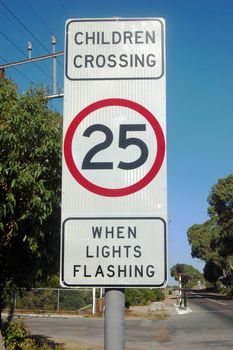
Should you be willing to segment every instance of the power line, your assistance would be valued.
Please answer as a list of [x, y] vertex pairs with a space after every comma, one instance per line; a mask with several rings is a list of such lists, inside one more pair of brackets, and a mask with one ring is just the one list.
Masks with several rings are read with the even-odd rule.
[[[16, 24], [19, 31], [23, 36], [23, 37], [27, 39], [27, 41], [30, 41], [30, 38], [26, 35], [25, 34], [23, 30], [22, 32], [22, 30], [18, 24], [19, 23], [15, 23], [12, 19], [6, 11], [5, 15], [7, 16], [11, 23], [13, 23], [14, 27]], [[49, 72], [46, 66], [44, 64], [44, 67], [46, 70], [49, 75]], [[8, 38], [8, 42], [9, 41], [12, 41], [9, 38], [10, 37], [8, 37], [3, 33], [4, 36]], [[39, 51], [35, 48], [35, 53], [36, 51], [37, 55], [39, 55]], [[25, 57], [27, 57], [24, 52], [23, 53]], [[40, 69], [40, 67], [37, 68]]]
[[[15, 70], [27, 80], [32, 84], [33, 84], [33, 81], [29, 78], [23, 73], [20, 71], [15, 67], [14, 68]], [[4, 61], [5, 61], [6, 64], [7, 62], [7, 60], [3, 57], [0, 55], [0, 58]]]
[[34, 14], [37, 20], [39, 20], [43, 25], [43, 27], [46, 27], [48, 31], [51, 31], [51, 27], [50, 29], [47, 24], [39, 14], [38, 11], [34, 11], [36, 10], [32, 7], [31, 3], [26, 0], [24, 0], [24, 1], [29, 8], [30, 6], [30, 8]]
[[[28, 42], [31, 40], [22, 30], [18, 24], [14, 22], [7, 12], [4, 14], [7, 16], [11, 23], [13, 23], [14, 26], [17, 25], [18, 30], [22, 35]], [[6, 34], [2, 33], [3, 36], [5, 36], [5, 38], [15, 46], [16, 44], [11, 41], [11, 40]], [[17, 47], [18, 51], [19, 49], [22, 54], [23, 52], [23, 54], [26, 58], [27, 56], [21, 49]], [[40, 56], [40, 54], [36, 47], [34, 49], [35, 51], [38, 56]], [[44, 65], [44, 66], [45, 70], [47, 71], [46, 75], [49, 74], [50, 74], [46, 66]], [[62, 68], [64, 68], [63, 64], [60, 61], [59, 63]], [[39, 68], [41, 67], [37, 66], [38, 69], [41, 69]], [[43, 65], [44, 63], [43, 61]]]
[[45, 50], [49, 53], [48, 49], [43, 45], [39, 39], [37, 39], [37, 38], [26, 26], [10, 9], [0, 0], [1, 5], [16, 19], [18, 23], [20, 23], [23, 28], [40, 44]]
[[[9, 14], [15, 19], [19, 25], [37, 41], [45, 50], [45, 51], [49, 53], [48, 49], [41, 42], [32, 32], [15, 14], [8, 6], [4, 4], [2, 0], [0, 0], [0, 3], [7, 12], [6, 14], [9, 18]], [[0, 32], [0, 34], [14, 46], [17, 50], [23, 54], [23, 56], [27, 57], [27, 55], [4, 33]], [[54, 80], [49, 73], [48, 73], [34, 62], [33, 62], [35, 66], [53, 82], [54, 82]], [[25, 75], [21, 72], [20, 72], [16, 69], [22, 76], [33, 84], [33, 82]], [[55, 94], [51, 96], [52, 99], [53, 98], [62, 97], [63, 94], [59, 93], [60, 94]], [[45, 23], [41, 17], [39, 17], [39, 19], [42, 23], [44, 27], [44, 23], [47, 28], [48, 28], [47, 24], [45, 24]], [[31, 5], [25, 0], [24, 0], [33, 11], [35, 13]], [[62, 66], [63, 69], [63, 64], [58, 60], [58, 64]], [[6, 63], [6, 61], [2, 56], [2, 58]], [[4, 66], [9, 66], [9, 64], [8, 64]], [[24, 32], [23, 35], [25, 36]], [[50, 97], [49, 95], [48, 98], [50, 98]], [[38, 14], [37, 17], [38, 19]]]
[[6, 38], [15, 48], [23, 54], [23, 56], [27, 57], [27, 54], [26, 56], [25, 52], [22, 51], [9, 37], [5, 34], [1, 32], [0, 33], [0, 34]]
[[63, 9], [68, 17], [70, 16], [68, 10], [64, 7], [63, 3], [59, 0], [56, 0], [56, 4], [58, 1], [59, 4]]
[[[15, 27], [16, 24], [19, 31], [24, 37], [24, 39], [25, 37], [27, 41], [30, 41], [31, 40], [24, 32], [17, 23], [15, 23], [9, 15], [10, 14], [6, 13], [5, 14], [8, 18], [10, 21]], [[37, 51], [38, 56], [39, 54], [39, 53], [36, 49], [35, 51]]]
[[[51, 54], [50, 54], [32, 58], [26, 59], [21, 61], [11, 62], [13, 63], [0, 64], [0, 69], [3, 69], [13, 67], [20, 65], [22, 65], [28, 63], [32, 63], [37, 64], [34, 62], [44, 60], [50, 58], [55, 58], [58, 56], [64, 55], [64, 52], [56, 52]], [[64, 94], [60, 92], [58, 93], [56, 93], [56, 89], [54, 87], [54, 91], [53, 95], [50, 95], [46, 97], [49, 99], [60, 98], [64, 96]], [[49, 78], [53, 81], [53, 85], [56, 80], [54, 75], [53, 79]], [[5, 58], [4, 60], [6, 61]], [[38, 68], [40, 68], [39, 66]]]
[[[37, 20], [41, 22], [43, 26], [43, 27], [47, 28], [47, 29], [51, 34], [52, 32], [51, 28], [49, 28], [49, 27], [45, 21], [38, 13], [38, 10], [37, 13], [33, 7], [32, 7], [31, 3], [26, 0], [24, 0], [24, 1], [29, 8], [30, 6], [30, 8], [34, 14]], [[60, 43], [57, 38], [58, 47], [59, 45], [61, 52], [63, 49]]]
[[[39, 66], [36, 63], [35, 65], [40, 71], [48, 77], [49, 77], [50, 81], [52, 79], [49, 72], [47, 68], [44, 64], [44, 63], [43, 61], [44, 69]], [[26, 35], [25, 34], [21, 29], [19, 26], [17, 26], [20, 32], [27, 40], [28, 41], [32, 40]], [[15, 24], [12, 20], [8, 13], [6, 11], [6, 14], [11, 22], [15, 25]], [[3, 33], [4, 36], [8, 38], [8, 41], [11, 41], [12, 44], [12, 41]], [[39, 56], [39, 53], [37, 49], [35, 49], [36, 52]], [[23, 53], [25, 57], [27, 57], [24, 52]], [[0, 0], [1, 5], [2, 3], [2, 1]], [[22, 52], [20, 48], [19, 50]], [[16, 45], [14, 44], [13, 44], [14, 46]], [[11, 12], [10, 13], [11, 15]]]
[[58, 56], [64, 55], [64, 52], [58, 52], [54, 53], [41, 56], [31, 58], [25, 59], [27, 60], [18, 61], [10, 63], [8, 63], [4, 65], [0, 65], [0, 68], [6, 68], [15, 66], [20, 65], [37, 61], [43, 60], [48, 58], [52, 58]]
[[[6, 38], [14, 47], [18, 50], [26, 57], [28, 56], [12, 41], [8, 36], [1, 32], [0, 33], [0, 34]], [[44, 74], [52, 81], [53, 81], [53, 79], [50, 74], [45, 71], [44, 69], [39, 66], [38, 65], [38, 64], [34, 62], [34, 65]]]
[[[63, 64], [58, 61], [58, 64], [63, 68], [64, 68]], [[19, 22], [22, 26], [22, 23], [24, 28], [26, 27], [19, 19]], [[14, 16], [15, 19], [17, 17], [8, 9], [10, 13]], [[49, 73], [46, 67], [45, 68], [46, 72], [47, 71], [46, 75], [48, 76]], [[33, 35], [34, 39], [35, 37], [32, 32], [28, 30], [31, 35]], [[42, 44], [46, 51], [49, 53], [49, 52], [43, 44]], [[48, 30], [50, 30], [46, 24], [45, 24]], [[42, 43], [40, 41], [36, 39], [40, 44]], [[41, 20], [43, 24], [45, 22]], [[6, 36], [4, 33], [3, 35], [6, 37]], [[3, 2], [1, 1], [0, 1], [1, 4]], [[19, 49], [21, 52], [23, 51]], [[9, 37], [8, 40], [10, 40]], [[45, 71], [43, 70], [42, 70], [43, 72]], [[30, 7], [32, 8], [31, 5]], [[38, 67], [37, 64], [36, 66]], [[23, 0], [25, 1], [27, 0]]]

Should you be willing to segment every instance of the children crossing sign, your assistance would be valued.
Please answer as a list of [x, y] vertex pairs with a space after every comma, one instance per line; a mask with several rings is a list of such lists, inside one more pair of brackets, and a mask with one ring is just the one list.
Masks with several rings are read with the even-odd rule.
[[160, 79], [164, 73], [164, 22], [160, 19], [146, 19], [142, 20], [120, 19], [110, 19], [100, 20], [96, 19], [94, 20], [72, 20], [68, 21], [66, 29], [67, 36], [66, 57], [66, 77], [71, 80], [92, 80], [149, 79]]
[[63, 149], [62, 202], [61, 280], [62, 286], [114, 286], [119, 287], [136, 286], [161, 287], [166, 284], [167, 274], [167, 237], [166, 230], [167, 214], [166, 191], [166, 129], [165, 106], [165, 48], [164, 41], [165, 25], [162, 19], [149, 18], [145, 19], [121, 19], [69, 20], [66, 25], [66, 53], [64, 98]]

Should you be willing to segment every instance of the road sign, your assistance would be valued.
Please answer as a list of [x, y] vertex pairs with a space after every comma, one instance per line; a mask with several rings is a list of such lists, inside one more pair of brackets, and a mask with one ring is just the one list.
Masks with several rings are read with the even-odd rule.
[[[150, 112], [140, 105], [132, 101], [116, 98], [98, 101], [88, 106], [75, 117], [69, 127], [65, 136], [64, 147], [64, 154], [66, 162], [71, 174], [83, 187], [92, 192], [100, 195], [113, 197], [131, 194], [145, 187], [156, 175], [160, 169], [164, 158], [165, 150], [165, 142], [163, 132], [157, 120]], [[111, 107], [111, 114], [118, 113], [116, 107], [123, 107], [123, 112], [128, 115], [128, 109], [133, 113], [129, 124], [114, 121], [114, 129], [111, 120], [106, 120], [104, 124], [98, 124], [98, 116], [93, 115], [93, 112], [98, 111], [103, 114], [102, 108]], [[135, 170], [142, 167], [151, 157], [152, 163], [151, 167], [145, 166], [143, 169], [142, 175], [129, 185], [123, 187], [120, 174], [128, 172], [135, 173]], [[96, 144], [90, 148], [90, 141], [88, 138], [89, 146], [85, 147], [86, 140], [82, 136], [90, 137], [96, 132], [100, 132], [106, 137], [105, 141]], [[132, 147], [129, 146], [134, 146], [136, 152], [140, 150], [141, 154], [136, 160], [124, 162], [119, 159], [119, 152], [121, 148], [127, 151], [121, 152], [124, 159], [124, 153], [131, 153], [127, 158], [132, 157]], [[93, 163], [92, 159], [100, 152], [102, 152], [100, 156], [102, 160]], [[112, 148], [109, 161], [105, 163], [106, 152], [108, 152], [108, 148]], [[78, 161], [81, 151], [82, 148], [86, 153], [81, 158], [82, 162]], [[90, 124], [87, 128], [85, 122], [92, 113]], [[113, 149], [111, 146], [114, 140], [114, 134], [118, 142]], [[133, 133], [141, 137], [133, 138], [128, 136]], [[143, 141], [146, 132], [148, 133], [147, 142]], [[108, 176], [104, 177], [106, 170], [110, 170]], [[92, 174], [93, 181], [87, 178]], [[110, 183], [114, 182], [115, 185], [112, 189]], [[79, 144], [80, 148], [72, 146]], [[76, 132], [77, 130], [76, 141], [74, 141]], [[80, 126], [81, 132], [77, 132]], [[143, 121], [139, 124], [138, 119]], [[105, 184], [99, 185], [100, 181]], [[156, 152], [154, 149], [157, 143]], [[83, 123], [84, 127], [79, 125]], [[103, 150], [106, 150], [104, 154]]]
[[61, 282], [64, 286], [165, 286], [167, 273], [166, 238], [167, 207], [166, 200], [166, 157], [165, 80], [164, 20], [155, 18], [139, 19], [69, 20], [66, 25], [66, 57], [64, 99], [62, 201], [62, 229]]
[[66, 29], [66, 77], [70, 80], [96, 80], [145, 79], [160, 79], [164, 74], [165, 69], [164, 50], [164, 21], [161, 19], [115, 19], [71, 20], [67, 22]]
[[[63, 259], [70, 262], [64, 265], [62, 271], [62, 278], [66, 286], [75, 288], [77, 279], [79, 286], [83, 287], [91, 285], [95, 280], [95, 285], [102, 287], [109, 285], [114, 286], [122, 285], [127, 286], [125, 281], [130, 281], [131, 286], [138, 286], [153, 287], [155, 279], [161, 283], [157, 286], [163, 286], [164, 278], [164, 271], [158, 268], [158, 266], [165, 263], [166, 255], [161, 262], [161, 255], [160, 249], [166, 250], [166, 223], [162, 218], [150, 217], [141, 218], [135, 217], [127, 218], [107, 217], [103, 218], [95, 217], [89, 218], [68, 218], [63, 224]], [[73, 244], [77, 240], [79, 244]]]

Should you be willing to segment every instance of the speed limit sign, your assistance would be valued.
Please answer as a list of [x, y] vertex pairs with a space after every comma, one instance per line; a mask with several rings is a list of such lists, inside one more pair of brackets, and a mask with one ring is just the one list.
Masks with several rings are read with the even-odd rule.
[[[164, 159], [165, 149], [165, 141], [162, 129], [156, 118], [145, 108], [135, 102], [124, 99], [115, 98], [98, 101], [86, 107], [74, 118], [67, 131], [64, 144], [64, 152], [66, 163], [71, 173], [78, 183], [91, 192], [104, 196], [115, 197], [128, 195], [140, 190], [148, 184], [156, 175], [160, 169]], [[125, 114], [125, 119], [129, 119], [130, 124], [117, 120], [118, 113]], [[104, 107], [106, 109], [107, 117], [104, 123], [100, 123], [100, 119], [98, 116], [102, 117]], [[125, 187], [124, 183], [124, 177], [126, 173], [131, 179]], [[103, 140], [94, 142], [91, 138], [95, 139], [95, 134], [99, 135]], [[112, 117], [115, 120], [112, 126]]]
[[166, 285], [167, 273], [166, 231], [167, 215], [166, 190], [166, 129], [165, 106], [165, 69], [164, 20], [155, 18], [139, 19], [69, 20], [66, 25], [66, 60], [64, 98], [62, 196], [61, 283], [64, 287], [89, 286], [138, 286], [161, 287]]

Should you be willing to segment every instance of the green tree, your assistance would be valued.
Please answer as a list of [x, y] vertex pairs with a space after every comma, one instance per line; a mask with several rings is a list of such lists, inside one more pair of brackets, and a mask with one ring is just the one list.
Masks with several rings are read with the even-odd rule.
[[187, 233], [188, 241], [191, 246], [191, 254], [193, 258], [197, 258], [205, 261], [219, 257], [218, 248], [219, 230], [214, 219], [210, 219], [203, 224], [195, 224], [188, 229]]
[[191, 265], [177, 263], [177, 264], [171, 267], [170, 271], [171, 275], [174, 279], [178, 281], [179, 280], [179, 276], [181, 273], [181, 279], [183, 288], [184, 287], [192, 287], [196, 285], [197, 285], [198, 281], [203, 281], [203, 274], [198, 270]]
[[233, 278], [233, 174], [231, 174], [225, 178], [221, 178], [216, 185], [213, 186], [210, 194], [208, 198], [209, 205], [208, 212], [209, 216], [215, 219], [219, 228], [220, 234], [218, 241], [219, 249], [219, 254], [224, 260], [223, 273], [225, 278], [229, 277]]
[[152, 302], [157, 301], [161, 301], [165, 298], [160, 289], [153, 289], [143, 288], [145, 289], [139, 288], [128, 288], [130, 289], [126, 289], [126, 303], [127, 309], [129, 306], [136, 305], [146, 305]]
[[44, 279], [50, 274], [57, 272], [59, 268], [59, 241], [60, 219], [60, 193], [61, 171], [61, 116], [48, 108], [47, 101], [43, 90], [31, 90], [21, 95], [17, 93], [17, 89], [13, 82], [0, 78], [0, 116], [1, 120], [0, 127], [0, 264], [1, 268], [0, 279], [0, 313], [4, 305], [6, 296], [17, 288], [23, 287], [28, 288], [38, 280]]
[[190, 227], [187, 233], [188, 236], [188, 240], [192, 250], [192, 256], [203, 260], [207, 263], [204, 269], [204, 275], [206, 280], [215, 284], [222, 277], [225, 284], [228, 285], [232, 282], [233, 272], [233, 176], [232, 174], [225, 178], [219, 179], [218, 183], [212, 187], [208, 200], [209, 205], [208, 212], [210, 219], [202, 224], [196, 224]]
[[206, 280], [212, 283], [214, 284], [212, 285], [216, 285], [217, 282], [222, 275], [222, 268], [218, 265], [212, 261], [210, 260], [208, 260], [205, 265], [204, 270], [204, 276]]

